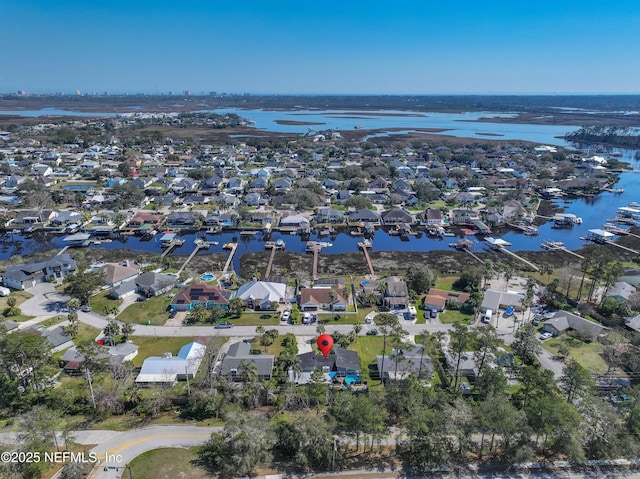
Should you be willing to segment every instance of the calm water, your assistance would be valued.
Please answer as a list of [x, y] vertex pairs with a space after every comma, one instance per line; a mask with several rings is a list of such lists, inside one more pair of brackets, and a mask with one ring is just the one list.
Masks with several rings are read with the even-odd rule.
[[[355, 125], [368, 129], [401, 128], [409, 131], [413, 128], [444, 128], [448, 135], [463, 137], [517, 139], [549, 144], [565, 145], [564, 140], [556, 138], [578, 127], [480, 122], [474, 121], [482, 117], [507, 117], [511, 115], [485, 112], [451, 114], [439, 113], [421, 113], [401, 111], [367, 112], [327, 111], [273, 111], [226, 109], [215, 111], [219, 113], [234, 113], [254, 121], [256, 130], [306, 133], [310, 126], [276, 124], [275, 120], [288, 120], [321, 123], [310, 127], [319, 130], [331, 128], [340, 130], [353, 129]], [[501, 237], [512, 244], [512, 251], [539, 250], [542, 240], [562, 241], [571, 249], [579, 249], [583, 243], [578, 237], [586, 236], [589, 229], [600, 228], [604, 222], [613, 217], [617, 208], [640, 200], [640, 195], [636, 193], [640, 180], [640, 173], [629, 172], [620, 175], [620, 182], [615, 186], [624, 188], [624, 194], [603, 193], [597, 197], [557, 202], [566, 212], [575, 214], [583, 219], [583, 223], [570, 229], [552, 229], [552, 222], [541, 226], [539, 236], [532, 237], [516, 232], [507, 232]], [[5, 233], [0, 236], [0, 259], [63, 247], [62, 236], [47, 234], [39, 234], [26, 238], [19, 234]], [[373, 251], [424, 251], [449, 249], [449, 243], [455, 242], [457, 238], [432, 239], [423, 234], [421, 238], [411, 237], [406, 242], [379, 229], [373, 239]], [[243, 237], [234, 232], [208, 237], [209, 241], [218, 241], [219, 245], [198, 253], [222, 252], [222, 244], [236, 240], [240, 245], [233, 262], [234, 269], [239, 270], [239, 259], [245, 252], [264, 251], [264, 241], [260, 233], [254, 237]], [[142, 241], [137, 237], [123, 237], [112, 242], [93, 246], [99, 248], [113, 249], [123, 247], [161, 254], [159, 239], [155, 237], [150, 241]], [[362, 238], [341, 234], [333, 238], [312, 236], [311, 240], [332, 242], [333, 246], [324, 249], [322, 254], [335, 254], [358, 251], [357, 244]], [[306, 244], [297, 236], [274, 233], [270, 240], [283, 239], [287, 244], [287, 251], [304, 253]], [[46, 109], [34, 111], [4, 112], [26, 116], [39, 116], [49, 114], [69, 115], [78, 113], [65, 110]], [[200, 234], [183, 235], [186, 243], [175, 254], [188, 255], [193, 249], [193, 242]], [[640, 162], [634, 158], [635, 151], [622, 151], [621, 159], [640, 167]], [[109, 114], [79, 113], [84, 116], [113, 116]], [[483, 136], [482, 133], [491, 133], [498, 136]]]
[[[353, 130], [356, 125], [365, 129], [374, 129], [399, 128], [406, 133], [418, 128], [434, 128], [446, 130], [439, 134], [460, 137], [486, 139], [523, 140], [539, 143], [558, 145], [567, 145], [560, 137], [571, 131], [578, 130], [578, 126], [537, 125], [482, 122], [476, 121], [481, 118], [510, 118], [516, 116], [509, 113], [485, 112], [446, 113], [399, 111], [369, 111], [365, 112], [337, 110], [316, 111], [310, 110], [288, 111], [245, 110], [232, 108], [232, 109], [211, 110], [218, 114], [233, 113], [253, 121], [257, 130], [272, 132], [306, 133], [310, 130]], [[283, 125], [275, 122], [279, 120], [316, 123], [316, 125]]]
[[[536, 125], [484, 122], [477, 122], [481, 118], [510, 118], [516, 115], [508, 113], [485, 112], [441, 113], [429, 112], [395, 111], [391, 110], [363, 112], [359, 111], [331, 110], [320, 111], [316, 110], [279, 111], [253, 109], [249, 110], [229, 108], [214, 110], [202, 110], [221, 114], [234, 113], [255, 122], [254, 126], [258, 131], [292, 133], [307, 133], [309, 129], [318, 130], [334, 129], [339, 130], [352, 130], [357, 126], [366, 129], [387, 129], [398, 128], [405, 132], [411, 132], [419, 128], [433, 128], [445, 130], [441, 134], [450, 136], [483, 139], [523, 140], [532, 142], [565, 146], [566, 142], [560, 137], [579, 128], [578, 126]], [[14, 110], [0, 111], [0, 115], [16, 115], [28, 117], [54, 116], [113, 117], [118, 113], [81, 112], [52, 108], [46, 108], [39, 110]], [[283, 125], [275, 122], [279, 120], [314, 123], [314, 125]]]

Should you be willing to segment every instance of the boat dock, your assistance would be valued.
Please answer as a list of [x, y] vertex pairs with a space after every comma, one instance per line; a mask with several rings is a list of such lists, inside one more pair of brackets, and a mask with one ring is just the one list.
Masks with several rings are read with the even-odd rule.
[[192, 253], [188, 257], [185, 261], [180, 268], [177, 273], [179, 275], [198, 252], [201, 249], [209, 249], [210, 243], [204, 240], [198, 239], [194, 241], [195, 247]]
[[176, 248], [183, 245], [185, 240], [181, 239], [173, 238], [170, 242], [165, 244], [164, 247], [165, 248], [161, 255], [161, 258], [163, 258]]
[[537, 272], [539, 271], [539, 267], [527, 260], [509, 250], [504, 247], [503, 247], [498, 250], [498, 251], [503, 252], [513, 257], [526, 265], [534, 271]]
[[279, 240], [275, 242], [270, 241], [265, 243], [265, 249], [271, 249], [271, 253], [270, 256], [265, 273], [265, 278], [268, 278], [270, 276], [275, 255], [276, 251], [285, 249], [285, 244], [283, 240]]
[[569, 254], [574, 256], [580, 259], [584, 259], [584, 257], [577, 253], [566, 248], [563, 242], [547, 240], [542, 242], [541, 247], [543, 249], [551, 251], [562, 251]]
[[229, 249], [230, 250], [229, 255], [223, 269], [222, 273], [223, 277], [227, 272], [237, 249], [239, 244], [235, 243], [227, 243], [229, 244], [225, 244], [225, 249]]
[[600, 244], [606, 244], [611, 245], [629, 252], [636, 254], [640, 254], [640, 252], [625, 246], [618, 244], [611, 239], [616, 235], [612, 233], [603, 229], [593, 229], [589, 231], [589, 235], [585, 239], [592, 242]]
[[369, 255], [368, 250], [372, 245], [370, 241], [366, 240], [363, 242], [359, 242], [357, 247], [361, 248], [364, 254], [366, 262], [370, 272], [372, 281], [373, 280], [375, 280], [375, 272]]

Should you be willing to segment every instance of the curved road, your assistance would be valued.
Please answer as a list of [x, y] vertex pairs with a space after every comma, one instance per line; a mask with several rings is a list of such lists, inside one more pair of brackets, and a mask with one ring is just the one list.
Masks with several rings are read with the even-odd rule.
[[[112, 431], [107, 431], [98, 446], [90, 450], [97, 454], [99, 462], [88, 477], [90, 479], [114, 479], [122, 477], [125, 465], [141, 454], [154, 449], [170, 447], [190, 447], [206, 443], [213, 432], [222, 431], [222, 427], [174, 426], [166, 425], [162, 426], [152, 426], [119, 433], [114, 435]], [[76, 436], [78, 442], [86, 444], [85, 440], [99, 439], [94, 436], [105, 431], [79, 431]]]

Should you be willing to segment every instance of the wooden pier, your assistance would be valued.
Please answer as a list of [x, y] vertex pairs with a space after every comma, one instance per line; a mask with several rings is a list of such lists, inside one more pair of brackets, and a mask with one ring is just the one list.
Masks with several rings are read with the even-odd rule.
[[636, 250], [634, 250], [625, 246], [618, 244], [613, 241], [609, 240], [604, 240], [603, 243], [608, 244], [632, 253], [636, 254], [640, 254], [640, 252]]
[[231, 243], [231, 246], [227, 249], [230, 249], [229, 255], [223, 269], [222, 273], [223, 277], [227, 272], [231, 263], [235, 253], [238, 247], [238, 243]]
[[317, 279], [318, 261], [319, 254], [322, 248], [318, 245], [316, 245], [313, 250], [313, 261], [312, 274], [312, 278], [314, 281]]
[[163, 258], [176, 248], [183, 245], [184, 244], [184, 240], [180, 239], [173, 239], [167, 245], [161, 255], [161, 258]]
[[574, 256], [580, 259], [584, 259], [583, 256], [570, 250], [565, 247], [563, 242], [558, 242], [547, 240], [549, 241], [545, 241], [540, 245], [543, 249], [551, 251], [562, 251], [569, 254]]
[[271, 249], [271, 252], [269, 260], [266, 269], [265, 274], [265, 278], [269, 277], [271, 273], [272, 267], [276, 252], [279, 248], [276, 247], [275, 243], [269, 248], [267, 248], [267, 246], [265, 243], [265, 249], [269, 249]]
[[370, 272], [371, 278], [373, 280], [375, 280], [375, 272], [367, 249], [371, 247], [371, 243], [368, 241], [364, 241], [366, 242], [359, 242], [357, 247], [361, 248], [364, 254], [366, 262]]
[[537, 272], [539, 271], [539, 267], [529, 261], [510, 251], [503, 247], [502, 247], [498, 249], [498, 251], [503, 252], [513, 257], [521, 262], [525, 264], [534, 271]]
[[202, 240], [196, 240], [195, 242], [194, 240], [195, 247], [194, 251], [191, 253], [180, 268], [177, 273], [179, 275], [198, 252], [201, 249], [208, 249], [210, 245], [210, 243], [206, 241]]

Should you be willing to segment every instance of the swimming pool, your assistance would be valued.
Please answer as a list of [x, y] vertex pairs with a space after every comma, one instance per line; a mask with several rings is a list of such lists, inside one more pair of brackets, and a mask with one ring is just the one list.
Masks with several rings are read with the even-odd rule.
[[215, 275], [210, 273], [206, 273], [208, 274], [203, 274], [201, 277], [202, 280], [206, 281], [210, 281], [214, 279], [215, 279]]

